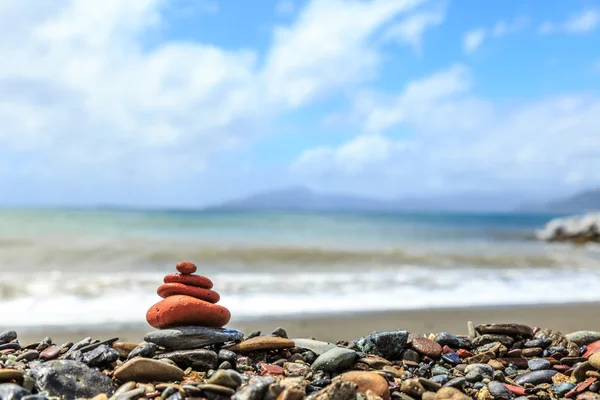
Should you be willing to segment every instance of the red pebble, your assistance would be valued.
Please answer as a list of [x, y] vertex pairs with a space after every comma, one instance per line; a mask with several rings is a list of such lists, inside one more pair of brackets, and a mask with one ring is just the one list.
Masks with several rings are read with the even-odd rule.
[[210, 289], [214, 286], [211, 280], [203, 276], [193, 275], [169, 274], [164, 277], [164, 283], [180, 283], [182, 284]]
[[503, 383], [504, 386], [512, 393], [518, 396], [525, 396], [525, 390], [523, 387], [506, 384]]
[[465, 349], [458, 349], [456, 352], [461, 359], [472, 357], [473, 355], [471, 352]]
[[555, 365], [551, 368], [559, 372], [564, 373], [570, 369], [571, 368], [567, 365]]
[[271, 364], [260, 363], [259, 365], [260, 369], [260, 372], [262, 376], [269, 375], [283, 375], [284, 371], [282, 367], [277, 365]]
[[196, 265], [190, 262], [184, 261], [183, 262], [179, 262], [176, 266], [177, 271], [181, 273], [182, 274], [187, 274], [185, 275], [193, 274], [197, 269]]
[[179, 283], [165, 283], [157, 288], [157, 293], [160, 297], [165, 298], [175, 295], [185, 295], [189, 296], [212, 303], [216, 303], [221, 299], [218, 293], [209, 289], [191, 286]]
[[583, 357], [588, 358], [592, 355], [598, 352], [600, 352], [600, 341], [596, 341], [586, 346], [586, 351], [583, 355]]
[[146, 318], [148, 323], [155, 328], [162, 329], [177, 326], [193, 325], [211, 327], [221, 327], [227, 324], [231, 317], [229, 310], [224, 307], [201, 300], [189, 296], [175, 295], [166, 298], [155, 304], [147, 311]]

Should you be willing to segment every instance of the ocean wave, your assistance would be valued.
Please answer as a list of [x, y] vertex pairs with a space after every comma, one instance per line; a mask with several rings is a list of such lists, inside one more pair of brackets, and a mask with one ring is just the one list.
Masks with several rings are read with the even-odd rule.
[[566, 246], [537, 243], [524, 245], [507, 245], [480, 243], [462, 243], [444, 242], [420, 244], [416, 243], [404, 243], [398, 246], [365, 246], [332, 244], [282, 245], [195, 242], [191, 240], [176, 240], [71, 237], [48, 239], [24, 238], [0, 239], [0, 273], [27, 269], [41, 271], [76, 271], [85, 270], [108, 271], [165, 271], [171, 269], [174, 263], [184, 259], [193, 260], [206, 271], [241, 271], [251, 268], [259, 271], [299, 267], [316, 270], [325, 269], [360, 269], [373, 266], [385, 267], [413, 265], [444, 268], [494, 267], [503, 268], [519, 268], [600, 266], [600, 254], [592, 249], [582, 249]]

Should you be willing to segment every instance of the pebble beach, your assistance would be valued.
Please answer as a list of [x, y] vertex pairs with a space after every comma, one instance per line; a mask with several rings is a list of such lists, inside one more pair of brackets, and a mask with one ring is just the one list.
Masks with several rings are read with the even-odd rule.
[[463, 329], [467, 335], [444, 332], [417, 334], [403, 329], [381, 330], [351, 340], [327, 341], [317, 337], [296, 337], [281, 326], [270, 332], [243, 332], [235, 329], [192, 326], [148, 331], [139, 341], [125, 341], [118, 337], [78, 338], [63, 343], [48, 337], [32, 342], [23, 341], [14, 330], [0, 333], [0, 398], [4, 400], [83, 399], [131, 399], [154, 398], [177, 400], [192, 398], [248, 400], [337, 399], [402, 399], [406, 400], [477, 399], [600, 399], [600, 332], [591, 330], [566, 332], [518, 323], [485, 323], [476, 325], [467, 321]]

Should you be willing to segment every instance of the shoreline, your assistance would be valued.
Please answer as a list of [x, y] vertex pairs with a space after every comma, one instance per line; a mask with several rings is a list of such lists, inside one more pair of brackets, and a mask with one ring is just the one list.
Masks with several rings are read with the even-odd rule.
[[[565, 333], [581, 330], [600, 330], [600, 321], [594, 317], [600, 308], [600, 302], [587, 302], [583, 303], [500, 306], [480, 306], [465, 308], [443, 308], [416, 310], [402, 310], [367, 312], [328, 314], [280, 316], [237, 320], [233, 317], [227, 327], [240, 330], [247, 335], [253, 331], [259, 330], [265, 335], [279, 327], [283, 327], [291, 338], [315, 338], [319, 340], [335, 342], [342, 340], [349, 341], [373, 332], [401, 329], [417, 334], [426, 334], [444, 331], [459, 335], [467, 335], [467, 321], [471, 321], [475, 324], [510, 322], [519, 323], [553, 329]], [[122, 341], [142, 342], [145, 334], [154, 330], [141, 318], [140, 323], [113, 325], [109, 322], [96, 325], [78, 326], [34, 326], [20, 327], [2, 326], [0, 330], [16, 329], [23, 344], [35, 342], [49, 336], [56, 342], [67, 342], [89, 336], [99, 339], [118, 337]]]

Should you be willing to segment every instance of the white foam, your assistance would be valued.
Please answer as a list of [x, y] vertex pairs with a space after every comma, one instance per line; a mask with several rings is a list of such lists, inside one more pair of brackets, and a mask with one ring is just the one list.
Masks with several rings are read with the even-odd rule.
[[[385, 269], [360, 273], [269, 273], [223, 274], [212, 276], [217, 291], [221, 294], [220, 304], [230, 309], [234, 320], [303, 314], [321, 314], [452, 307], [460, 307], [600, 301], [600, 271], [592, 269], [563, 270], [555, 269], [514, 269], [508, 270], [474, 269], [448, 270], [417, 267], [405, 267], [397, 269]], [[162, 281], [162, 276], [157, 274], [114, 274], [99, 276], [66, 277], [62, 274], [56, 274], [27, 280], [15, 276], [8, 279], [18, 279], [23, 291], [0, 301], [1, 327], [37, 327], [47, 325], [119, 324], [144, 323], [146, 310], [160, 299], [155, 293], [156, 288]]]

